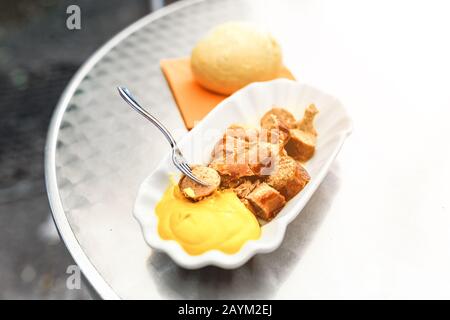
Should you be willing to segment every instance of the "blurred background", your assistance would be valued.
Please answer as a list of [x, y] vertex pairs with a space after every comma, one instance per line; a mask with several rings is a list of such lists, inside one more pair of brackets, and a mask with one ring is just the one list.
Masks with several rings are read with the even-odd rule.
[[[85, 284], [78, 290], [70, 290], [66, 288], [67, 269], [73, 262], [70, 255], [61, 241], [53, 223], [46, 194], [44, 178], [44, 149], [47, 130], [52, 113], [61, 94], [70, 79], [85, 60], [98, 48], [120, 30], [150, 12], [174, 1], [151, 0], [15, 0], [11, 1], [0, 1], [0, 299], [88, 299], [92, 297]], [[66, 29], [67, 7], [72, 4], [79, 5], [82, 11], [82, 30], [70, 30]]]

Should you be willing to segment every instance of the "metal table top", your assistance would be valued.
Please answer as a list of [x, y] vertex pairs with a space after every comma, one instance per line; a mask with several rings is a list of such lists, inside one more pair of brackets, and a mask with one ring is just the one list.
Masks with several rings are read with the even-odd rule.
[[[171, 5], [140, 20], [116, 36], [95, 53], [78, 72], [66, 89], [55, 112], [49, 132], [46, 153], [46, 177], [50, 202], [56, 224], [67, 247], [89, 281], [102, 297], [107, 299], [242, 298], [450, 298], [450, 199], [448, 191], [450, 152], [445, 138], [449, 136], [450, 95], [448, 89], [450, 69], [450, 47], [446, 33], [450, 28], [445, 3], [407, 2], [312, 1], [188, 0]], [[214, 25], [229, 20], [250, 20], [267, 25], [282, 45], [285, 61], [299, 80], [313, 85], [338, 97], [345, 105], [354, 121], [354, 132], [333, 165], [331, 171], [301, 214], [289, 227], [283, 245], [273, 253], [257, 256], [237, 270], [227, 271], [212, 267], [190, 272], [178, 267], [163, 253], [154, 252], [145, 244], [137, 223], [132, 216], [132, 205], [139, 185], [169, 149], [160, 133], [127, 107], [116, 92], [116, 85], [127, 85], [180, 138], [186, 131], [168, 87], [159, 68], [160, 58], [187, 56], [197, 40]]]

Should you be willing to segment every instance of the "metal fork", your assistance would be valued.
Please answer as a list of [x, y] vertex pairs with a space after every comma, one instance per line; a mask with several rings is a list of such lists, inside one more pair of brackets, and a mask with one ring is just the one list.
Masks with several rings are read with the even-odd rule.
[[202, 185], [208, 186], [208, 183], [204, 182], [193, 175], [191, 168], [178, 147], [174, 138], [161, 122], [142, 107], [135, 99], [129, 90], [125, 87], [117, 87], [118, 91], [121, 96], [132, 108], [143, 116], [157, 127], [164, 135], [169, 142], [171, 146], [172, 150], [172, 160], [174, 164], [181, 172], [194, 181]]

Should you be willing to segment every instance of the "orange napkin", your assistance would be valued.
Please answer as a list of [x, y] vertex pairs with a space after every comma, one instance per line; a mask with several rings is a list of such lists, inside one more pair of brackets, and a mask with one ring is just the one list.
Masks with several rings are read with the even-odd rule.
[[[196, 122], [200, 121], [201, 119], [227, 96], [215, 93], [201, 87], [195, 80], [191, 71], [190, 64], [190, 58], [178, 58], [176, 59], [167, 59], [161, 60], [160, 64], [163, 72], [166, 78], [186, 126], [189, 130], [193, 128]], [[279, 78], [295, 79], [289, 70], [284, 67], [280, 73]]]

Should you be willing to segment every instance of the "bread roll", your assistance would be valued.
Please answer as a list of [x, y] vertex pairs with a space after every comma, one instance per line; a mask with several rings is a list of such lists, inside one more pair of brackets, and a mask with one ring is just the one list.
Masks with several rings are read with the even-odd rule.
[[230, 22], [218, 26], [211, 31], [206, 37], [200, 40], [192, 51], [191, 60], [191, 68], [194, 76], [198, 83], [207, 89], [221, 94], [228, 95], [252, 82], [276, 79], [282, 66], [282, 56], [280, 47], [274, 38], [268, 33], [260, 30], [252, 24], [236, 22]]

